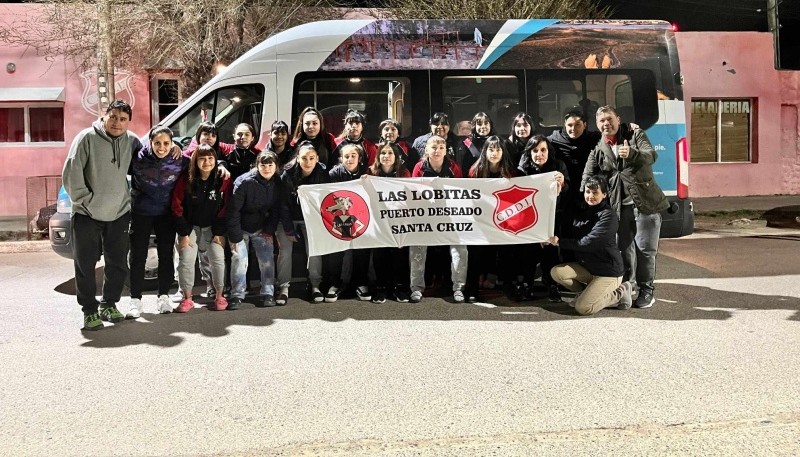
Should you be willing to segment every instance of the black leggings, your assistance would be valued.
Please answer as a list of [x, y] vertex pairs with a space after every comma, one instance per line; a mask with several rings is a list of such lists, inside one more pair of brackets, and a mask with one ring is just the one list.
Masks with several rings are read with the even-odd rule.
[[131, 221], [130, 232], [130, 288], [131, 298], [141, 299], [144, 280], [145, 266], [151, 233], [155, 232], [157, 244], [158, 262], [158, 295], [167, 295], [174, 280], [173, 251], [176, 233], [173, 216], [170, 214], [158, 216], [146, 216], [133, 213]]

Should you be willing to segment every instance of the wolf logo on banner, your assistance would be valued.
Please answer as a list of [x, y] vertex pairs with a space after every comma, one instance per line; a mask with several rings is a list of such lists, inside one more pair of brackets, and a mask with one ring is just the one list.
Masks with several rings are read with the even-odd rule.
[[538, 213], [534, 201], [534, 197], [538, 190], [530, 188], [523, 188], [515, 185], [510, 188], [493, 192], [493, 194], [496, 198], [495, 210], [493, 216], [493, 221], [495, 226], [505, 231], [517, 234], [535, 225], [538, 220]]
[[368, 206], [362, 197], [355, 192], [347, 191], [337, 191], [329, 194], [323, 199], [320, 210], [325, 228], [336, 238], [342, 240], [351, 240], [359, 237], [365, 232], [370, 222], [370, 216]]

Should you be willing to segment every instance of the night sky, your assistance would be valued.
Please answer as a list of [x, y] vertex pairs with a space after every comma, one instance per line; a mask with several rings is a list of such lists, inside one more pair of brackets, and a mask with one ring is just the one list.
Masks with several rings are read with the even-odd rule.
[[[767, 31], [767, 0], [600, 0], [600, 4], [611, 6], [614, 10], [612, 17], [619, 19], [662, 19], [676, 24], [679, 31]], [[786, 3], [798, 3], [800, 0], [782, 0]]]

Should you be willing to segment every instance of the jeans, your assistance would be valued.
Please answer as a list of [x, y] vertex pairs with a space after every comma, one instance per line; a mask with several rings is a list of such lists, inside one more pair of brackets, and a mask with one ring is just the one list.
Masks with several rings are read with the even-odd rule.
[[[425, 266], [427, 254], [427, 246], [409, 246], [410, 280], [411, 292], [417, 291], [422, 292], [425, 288]], [[468, 258], [467, 246], [462, 246], [450, 245], [451, 261], [451, 276], [453, 284], [453, 291], [462, 291], [466, 282]]]
[[95, 220], [85, 215], [76, 213], [72, 215], [73, 258], [77, 300], [85, 315], [97, 312], [100, 303], [96, 299], [97, 286], [95, 276], [95, 269], [102, 253], [105, 262], [102, 292], [102, 302], [104, 306], [114, 305], [120, 300], [128, 270], [127, 258], [129, 247], [129, 236], [130, 212], [113, 221], [107, 222]]
[[656, 269], [656, 261], [662, 218], [660, 213], [647, 215], [639, 212], [634, 205], [622, 205], [617, 241], [621, 252], [625, 269], [623, 280], [638, 284], [639, 290], [653, 292]]
[[582, 315], [589, 315], [594, 314], [605, 308], [617, 306], [622, 296], [619, 286], [622, 281], [622, 277], [612, 277], [594, 276], [579, 263], [567, 263], [554, 266], [550, 272], [554, 281], [564, 286], [571, 291], [581, 293], [574, 302], [576, 311]]
[[[282, 226], [276, 230], [276, 237], [278, 242], [279, 250], [277, 265], [277, 282], [282, 290], [288, 290], [292, 279], [292, 256], [294, 243], [289, 240], [287, 235]], [[322, 256], [309, 256], [307, 243], [306, 245], [306, 254], [308, 265], [308, 279], [312, 288], [319, 288], [322, 281]], [[295, 232], [302, 233], [303, 240], [308, 240], [306, 227], [304, 221], [294, 221]]]
[[194, 285], [195, 275], [194, 266], [199, 253], [206, 254], [209, 262], [212, 283], [218, 295], [222, 294], [224, 283], [224, 250], [222, 246], [212, 241], [213, 235], [211, 227], [202, 227], [194, 226], [189, 235], [190, 243], [186, 248], [180, 249], [180, 236], [175, 243], [179, 253], [178, 280], [180, 290], [190, 296]]
[[231, 271], [231, 279], [232, 287], [231, 296], [243, 299], [246, 292], [248, 261], [249, 255], [248, 246], [252, 245], [259, 263], [261, 282], [260, 295], [274, 295], [275, 268], [273, 243], [272, 237], [266, 238], [259, 231], [254, 233], [243, 232], [243, 239], [230, 248], [232, 252]]

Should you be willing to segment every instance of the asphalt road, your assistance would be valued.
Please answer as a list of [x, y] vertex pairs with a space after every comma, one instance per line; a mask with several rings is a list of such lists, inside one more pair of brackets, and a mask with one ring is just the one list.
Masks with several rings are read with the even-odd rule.
[[6, 298], [0, 318], [0, 453], [4, 455], [393, 455], [457, 456], [470, 455], [800, 455], [800, 263], [800, 236], [701, 238], [662, 241], [656, 306], [650, 310], [607, 310], [591, 318], [577, 317], [568, 306], [535, 301], [521, 306], [501, 299], [478, 307], [426, 298], [421, 304], [371, 304], [349, 301], [317, 306], [294, 299], [284, 308], [258, 309], [248, 306], [237, 312], [213, 312], [198, 308], [185, 315], [149, 315], [92, 333], [81, 333], [81, 314], [72, 293], [72, 264], [51, 253], [0, 254], [0, 287]]

